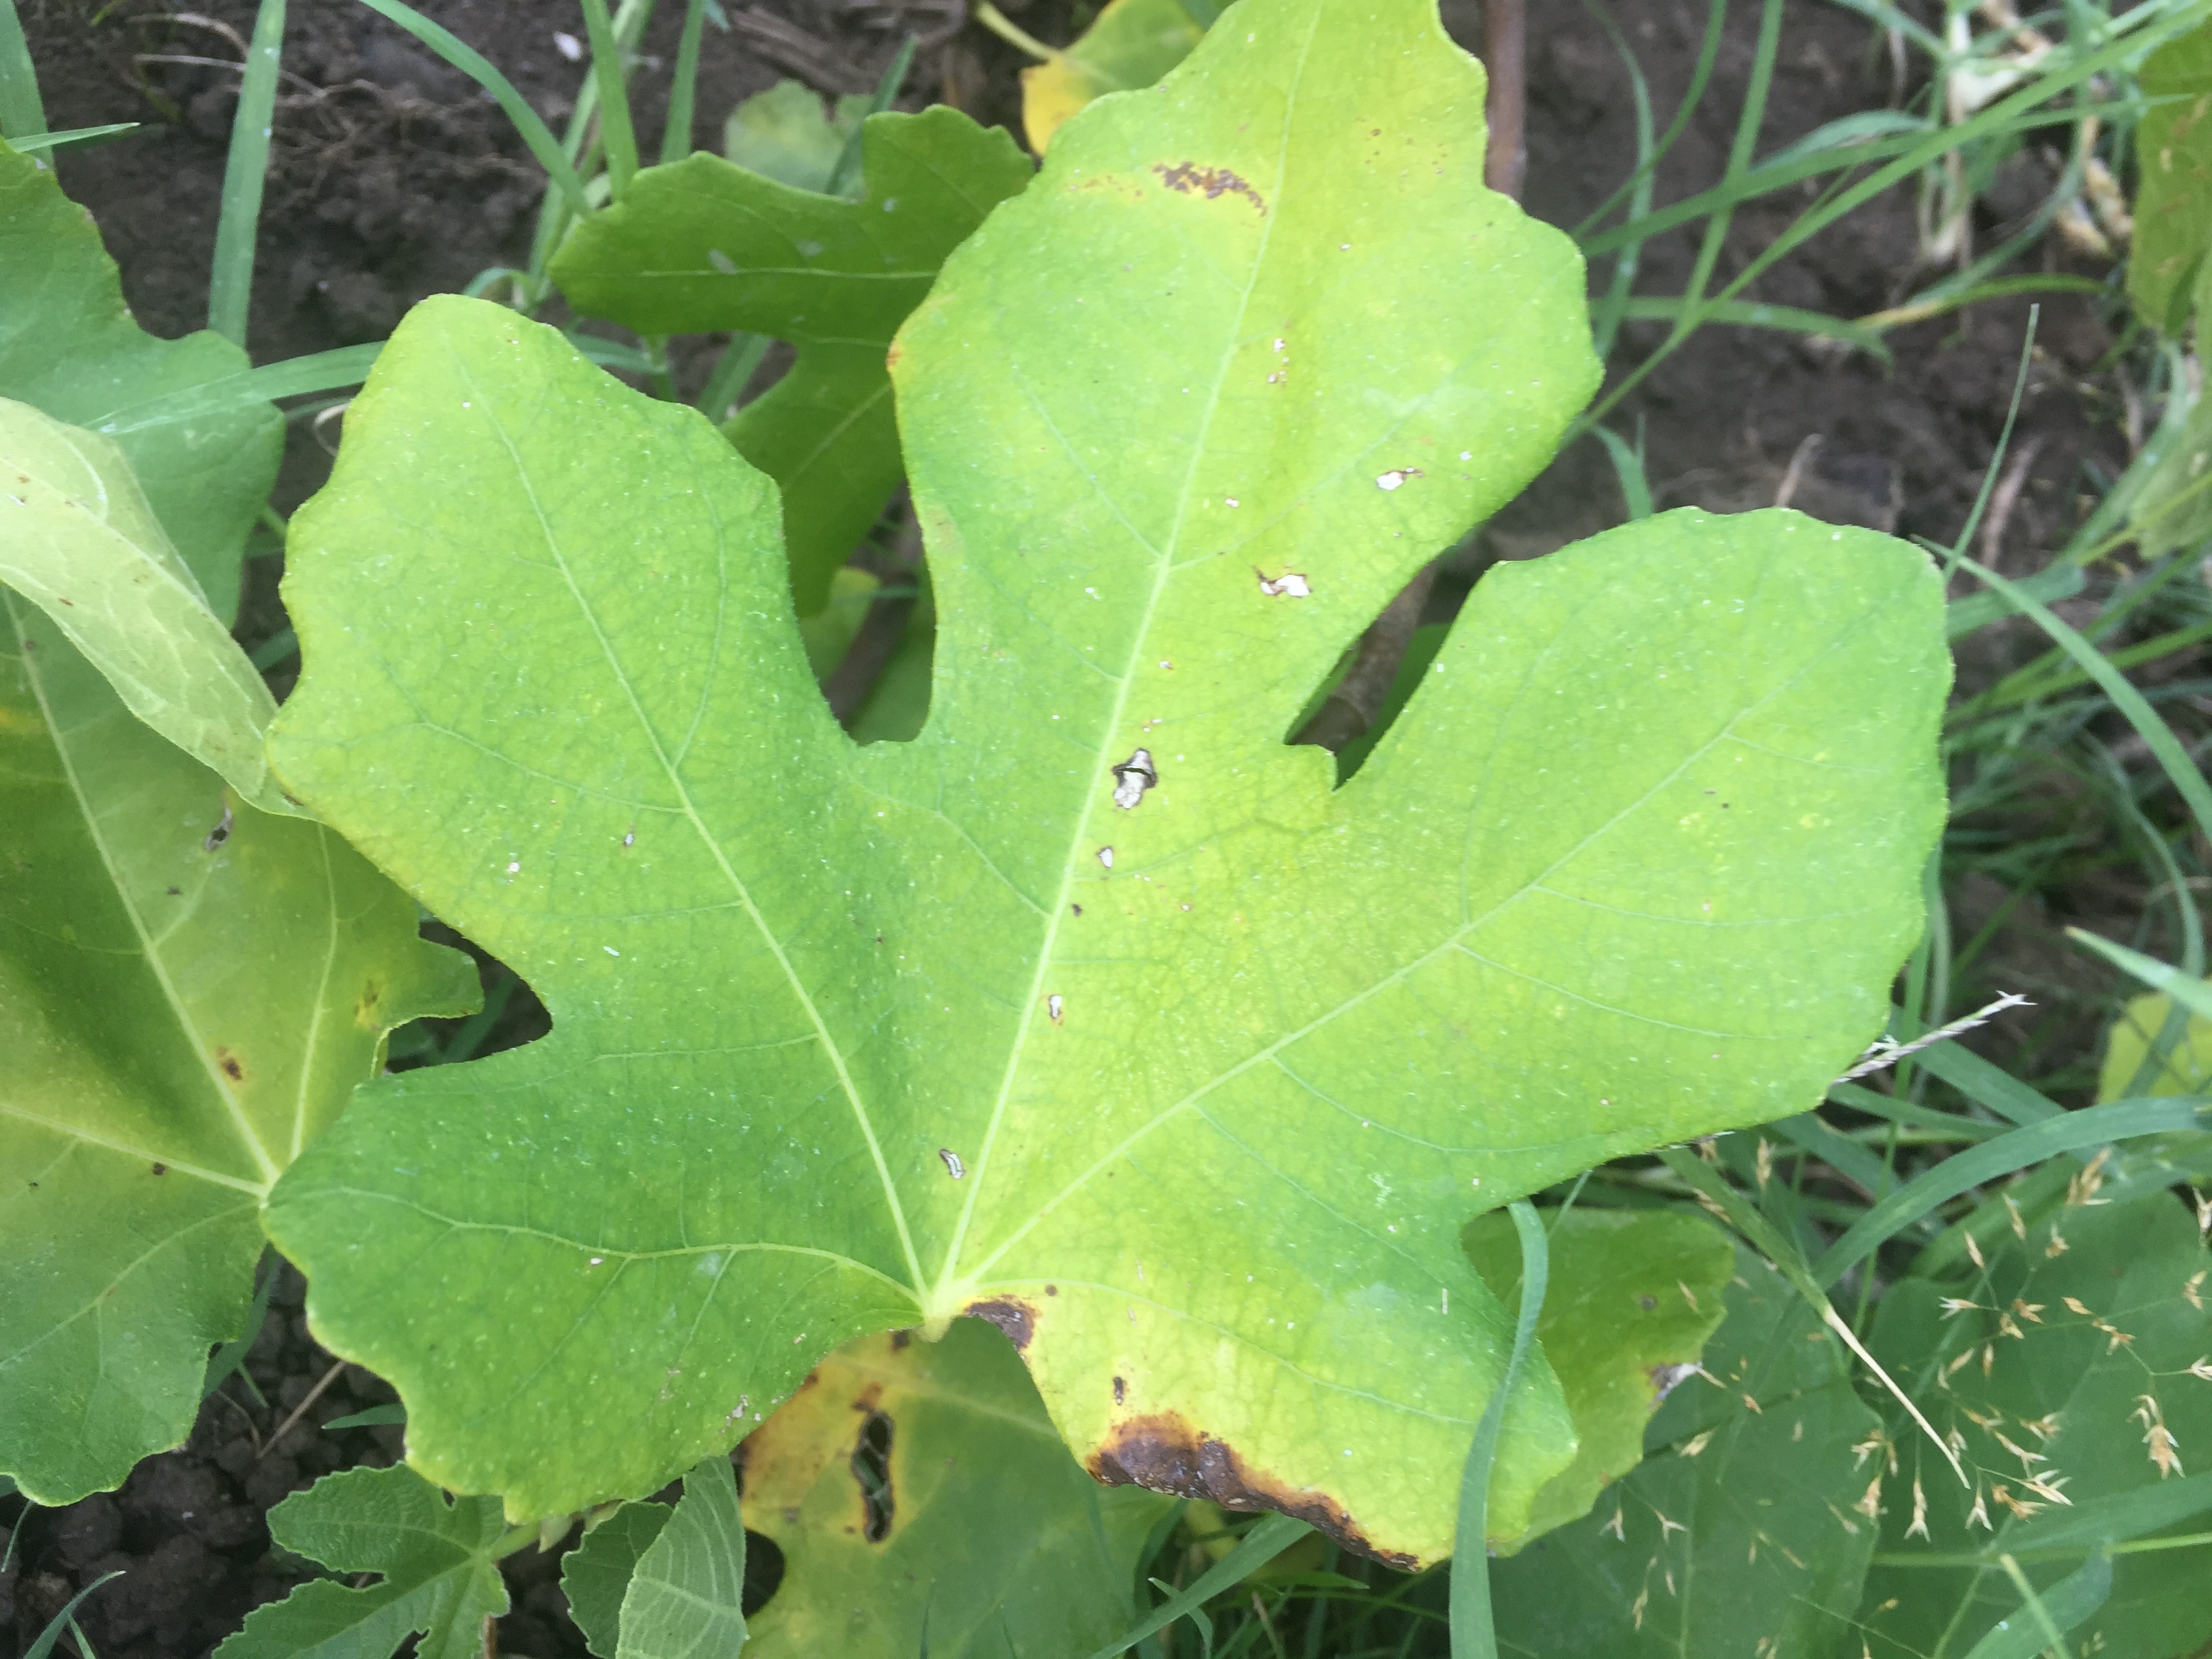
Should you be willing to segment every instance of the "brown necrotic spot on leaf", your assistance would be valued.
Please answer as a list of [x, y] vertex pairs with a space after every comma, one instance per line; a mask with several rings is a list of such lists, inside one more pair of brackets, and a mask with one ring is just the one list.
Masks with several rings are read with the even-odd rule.
[[995, 1324], [1018, 1351], [1024, 1351], [1033, 1336], [1036, 1311], [1031, 1304], [1015, 1297], [1001, 1297], [971, 1304], [963, 1310], [966, 1315]]
[[1114, 1401], [1118, 1405], [1124, 1402], [1126, 1393], [1125, 1378], [1116, 1375], [1112, 1381], [1112, 1388]]
[[377, 980], [372, 978], [366, 982], [356, 1005], [355, 1021], [357, 1027], [363, 1030], [376, 1030], [375, 1014], [381, 998], [382, 988]]
[[165, 1164], [157, 1161], [151, 1164], [151, 1173], [156, 1176], [165, 1176], [167, 1171], [167, 1167]]
[[1187, 194], [1202, 194], [1208, 199], [1216, 199], [1224, 194], [1238, 195], [1249, 200], [1257, 211], [1265, 212], [1264, 200], [1253, 186], [1236, 173], [1225, 167], [1200, 167], [1190, 161], [1170, 166], [1156, 163], [1152, 168], [1169, 189]]
[[219, 1045], [215, 1051], [215, 1056], [218, 1066], [223, 1073], [234, 1082], [242, 1083], [246, 1078], [246, 1071], [238, 1056], [228, 1048]]
[[872, 1385], [854, 1408], [866, 1413], [849, 1466], [860, 1491], [863, 1510], [862, 1535], [871, 1543], [883, 1542], [890, 1530], [895, 1510], [890, 1463], [895, 1425], [888, 1414], [872, 1408], [873, 1400], [880, 1395], [880, 1385]]
[[1139, 1485], [1153, 1491], [1209, 1500], [1226, 1509], [1243, 1510], [1275, 1510], [1307, 1522], [1345, 1547], [1402, 1571], [1419, 1565], [1416, 1557], [1376, 1548], [1339, 1504], [1322, 1492], [1293, 1486], [1249, 1465], [1231, 1445], [1197, 1429], [1176, 1413], [1164, 1412], [1133, 1418], [1116, 1425], [1103, 1444], [1085, 1462], [1091, 1474], [1108, 1486]]

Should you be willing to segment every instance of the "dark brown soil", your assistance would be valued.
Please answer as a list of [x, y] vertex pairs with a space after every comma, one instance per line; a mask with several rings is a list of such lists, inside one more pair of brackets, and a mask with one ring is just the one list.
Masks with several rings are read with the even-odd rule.
[[[459, 289], [486, 267], [523, 263], [539, 192], [533, 167], [499, 111], [415, 42], [352, 0], [293, 0], [255, 289], [252, 350], [261, 363], [380, 337], [422, 295]], [[1771, 504], [1784, 489], [1807, 511], [1946, 542], [1957, 533], [1996, 445], [2027, 325], [2027, 301], [1992, 305], [1891, 334], [1894, 370], [1777, 332], [1712, 327], [1660, 368], [1610, 422], [1644, 434], [1658, 500], [1732, 509]], [[392, 1397], [382, 1382], [349, 1366], [273, 1446], [262, 1440], [334, 1365], [305, 1334], [298, 1277], [287, 1268], [248, 1367], [265, 1407], [234, 1378], [207, 1407], [187, 1447], [142, 1465], [122, 1490], [52, 1513], [0, 1501], [16, 1547], [0, 1579], [0, 1655], [21, 1652], [79, 1586], [121, 1567], [82, 1613], [84, 1631], [107, 1659], [200, 1656], [301, 1573], [269, 1550], [265, 1509], [332, 1468], [392, 1461], [400, 1432], [388, 1427], [325, 1433], [319, 1425]], [[233, 41], [149, 0], [21, 0], [53, 128], [132, 119], [154, 125], [127, 140], [63, 153], [63, 183], [97, 216], [139, 319], [165, 335], [201, 326], [236, 75], [179, 58], [238, 58]], [[904, 101], [952, 100], [984, 120], [1015, 123], [1017, 54], [963, 16], [962, 0], [775, 0], [750, 8], [799, 32], [764, 52], [769, 30], [708, 33], [693, 139], [711, 148], [733, 102], [795, 71], [826, 92], [868, 88], [908, 28], [929, 37]], [[2071, 527], [2090, 458], [2110, 476], [2124, 459], [2109, 387], [2091, 376], [2112, 343], [2089, 300], [2046, 300], [2014, 455], [2033, 453], [2024, 488], [1981, 556], [2018, 568]], [[1615, 50], [1577, 0], [1531, 0], [1528, 205], [1543, 218], [1571, 225], [1610, 191], [1634, 155], [1630, 100]], [[1913, 203], [1900, 191], [1860, 210], [1763, 277], [1755, 297], [1851, 318], [1892, 305], [1914, 284]], [[1840, 115], [1890, 101], [1889, 65], [1863, 21], [1838, 7], [1792, 6], [1762, 153]], [[1452, 560], [1431, 605], [1448, 612], [1490, 561], [1535, 556], [1620, 521], [1622, 498], [1603, 452], [1584, 441]], [[486, 53], [557, 127], [582, 76], [555, 38], [584, 33], [573, 0], [424, 0], [421, 9]], [[1661, 171], [1659, 201], [1686, 196], [1720, 175], [1751, 51], [1751, 9], [1741, 8], [1716, 92]], [[1679, 0], [1620, 8], [1663, 124], [1688, 82], [1705, 10]], [[517, 1611], [501, 1625], [501, 1651], [558, 1659], [585, 1651], [563, 1615], [553, 1558], [527, 1550], [508, 1560]], [[1720, 267], [1732, 276], [1811, 198], [1811, 190], [1741, 211]], [[287, 512], [317, 486], [328, 462], [303, 422], [297, 423], [276, 504]], [[1680, 293], [1694, 251], [1684, 235], [1645, 250], [1639, 293]], [[243, 633], [264, 638], [280, 626], [274, 556], [255, 560]], [[1000, 0], [1046, 40], [1070, 38], [1069, 0]], [[2018, 635], [1990, 630], [1965, 672], [1984, 679], [2027, 648]], [[657, 155], [665, 79], [647, 64], [638, 113], [642, 143]], [[1618, 378], [1655, 346], [1658, 325], [1631, 324], [1611, 367]], [[195, 15], [247, 32], [252, 0], [205, 0]], [[644, 49], [669, 60], [681, 5], [664, 0]], [[525, 993], [501, 1030], [503, 1042], [541, 1032], [544, 1017]], [[1480, 39], [1477, 0], [1444, 0], [1447, 22], [1470, 46]], [[2030, 263], [2057, 269], [2055, 247]]]

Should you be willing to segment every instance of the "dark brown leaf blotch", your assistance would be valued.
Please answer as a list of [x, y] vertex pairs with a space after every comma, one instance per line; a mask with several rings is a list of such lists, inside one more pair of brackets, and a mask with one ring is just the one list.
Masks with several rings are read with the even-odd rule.
[[999, 1328], [1019, 1352], [1024, 1352], [1033, 1336], [1036, 1311], [1031, 1305], [1016, 1297], [1002, 1297], [972, 1304], [963, 1310], [966, 1315], [989, 1322]]
[[1116, 1425], [1103, 1444], [1085, 1462], [1091, 1474], [1106, 1486], [1139, 1485], [1155, 1491], [1211, 1501], [1226, 1509], [1243, 1510], [1273, 1510], [1307, 1522], [1346, 1548], [1399, 1570], [1410, 1571], [1419, 1565], [1416, 1557], [1375, 1548], [1340, 1504], [1322, 1492], [1291, 1486], [1249, 1464], [1231, 1445], [1197, 1429], [1176, 1413], [1165, 1412], [1132, 1418]]

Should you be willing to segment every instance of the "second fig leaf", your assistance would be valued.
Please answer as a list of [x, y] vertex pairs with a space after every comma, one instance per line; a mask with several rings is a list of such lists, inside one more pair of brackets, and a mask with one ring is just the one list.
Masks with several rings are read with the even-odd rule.
[[793, 592], [800, 615], [812, 616], [826, 601], [831, 576], [874, 523], [901, 477], [898, 438], [884, 359], [895, 330], [928, 289], [945, 257], [1002, 200], [1028, 184], [1031, 166], [1004, 131], [983, 128], [943, 105], [916, 115], [885, 113], [867, 118], [861, 130], [865, 198], [853, 202], [787, 185], [705, 153], [638, 174], [617, 205], [579, 222], [550, 270], [575, 308], [653, 335], [730, 329], [769, 335], [799, 348], [792, 369], [767, 392], [739, 410], [724, 428], [738, 452], [779, 484]]

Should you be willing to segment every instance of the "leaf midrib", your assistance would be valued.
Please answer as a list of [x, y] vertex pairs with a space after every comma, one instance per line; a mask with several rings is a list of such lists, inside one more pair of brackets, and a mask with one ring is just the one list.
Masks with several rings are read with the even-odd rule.
[[[1177, 568], [1175, 557], [1200, 467], [1210, 457], [1211, 435], [1249, 310], [1287, 195], [1288, 153], [1303, 82], [1322, 14], [1316, 9], [1284, 98], [1275, 181], [1275, 211], [1266, 216], [1251, 259], [1234, 327], [1224, 346], [1185, 472], [1169, 532], [1157, 547], [1142, 536], [1103, 487], [1098, 493], [1134, 539], [1152, 551], [1155, 574], [1138, 625], [1130, 631], [1129, 644], [1093, 754], [1092, 778], [1106, 775], [1162, 596]], [[1047, 914], [1045, 933], [1037, 947], [1032, 977], [972, 1176], [973, 1180], [949, 1243], [936, 1288], [938, 1302], [948, 1300], [958, 1286], [959, 1258], [988, 1177], [997, 1139], [1044, 995], [1045, 979], [1054, 963], [1058, 935], [1068, 909], [1096, 794], [1089, 790], [1072, 823], [1058, 893]], [[988, 1264], [970, 1275], [979, 1279]]]

